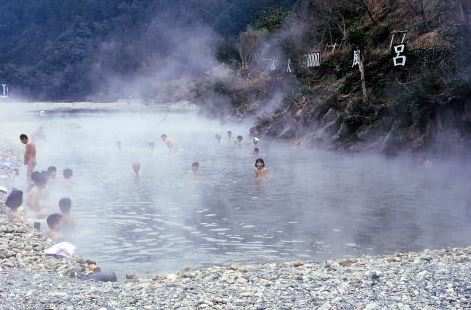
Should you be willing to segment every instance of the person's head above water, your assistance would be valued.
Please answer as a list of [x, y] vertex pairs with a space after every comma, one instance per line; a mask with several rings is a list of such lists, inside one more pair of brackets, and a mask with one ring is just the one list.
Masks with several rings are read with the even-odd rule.
[[50, 230], [59, 230], [63, 217], [61, 214], [55, 213], [50, 215], [49, 215], [46, 220], [48, 226]]
[[48, 177], [51, 179], [55, 179], [56, 177], [57, 172], [57, 168], [55, 166], [51, 166], [47, 168]]
[[232, 136], [232, 131], [228, 130], [230, 131], [227, 131], [227, 135], [230, 139]]
[[35, 171], [31, 174], [31, 179], [36, 187], [42, 188], [46, 186], [47, 184], [48, 176], [47, 172], [43, 172]]
[[254, 154], [258, 155], [260, 153], [260, 149], [257, 147], [255, 147], [253, 153], [254, 151]]
[[8, 196], [6, 200], [5, 205], [13, 211], [15, 211], [22, 205], [23, 201], [23, 192], [18, 190], [14, 189]]
[[243, 140], [243, 136], [239, 135], [238, 137], [237, 135], [237, 140], [240, 144]]
[[63, 170], [63, 175], [64, 179], [71, 179], [73, 175], [73, 170], [69, 168], [67, 168]]
[[29, 139], [27, 135], [25, 134], [21, 134], [20, 136], [20, 140], [23, 144], [27, 144], [29, 141]]
[[59, 201], [59, 208], [62, 213], [67, 215], [71, 213], [70, 212], [72, 206], [72, 202], [70, 198], [66, 197], [65, 198], [61, 198]]
[[257, 169], [261, 169], [265, 168], [265, 162], [262, 158], [258, 158], [257, 160], [256, 158], [255, 164], [255, 168]]
[[192, 165], [192, 170], [194, 173], [198, 172], [200, 166], [199, 162], [193, 162]]
[[166, 134], [162, 134], [161, 137], [161, 138], [164, 142], [166, 140], [168, 136]]

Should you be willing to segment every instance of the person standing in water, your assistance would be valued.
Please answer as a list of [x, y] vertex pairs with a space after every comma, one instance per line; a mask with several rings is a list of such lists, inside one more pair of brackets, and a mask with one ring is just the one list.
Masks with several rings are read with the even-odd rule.
[[229, 141], [232, 141], [232, 131], [228, 130], [230, 131], [227, 131], [227, 137]]
[[26, 203], [27, 207], [27, 211], [32, 215], [32, 217], [37, 219], [44, 217], [45, 213], [43, 212], [45, 211], [42, 205], [42, 201], [43, 201], [46, 193], [47, 179], [46, 174], [35, 171], [33, 172], [31, 177], [34, 185], [29, 191], [27, 195]]
[[36, 147], [34, 143], [30, 140], [26, 134], [21, 134], [20, 136], [20, 140], [25, 146], [24, 160], [24, 164], [27, 168], [27, 175], [28, 183], [31, 179], [31, 176], [37, 163], [36, 160]]
[[267, 176], [268, 174], [268, 169], [267, 169], [264, 161], [262, 158], [258, 158], [255, 163], [256, 173], [256, 178], [262, 178]]
[[173, 150], [175, 146], [175, 142], [171, 139], [165, 134], [162, 134], [161, 137], [162, 140], [165, 144], [170, 150]]

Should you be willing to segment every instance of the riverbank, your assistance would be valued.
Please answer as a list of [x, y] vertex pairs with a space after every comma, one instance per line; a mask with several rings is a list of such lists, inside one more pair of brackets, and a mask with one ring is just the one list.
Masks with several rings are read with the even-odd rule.
[[0, 309], [222, 309], [417, 309], [471, 309], [471, 248], [428, 251], [379, 257], [365, 257], [313, 263], [296, 262], [272, 264], [220, 266], [196, 270], [187, 270], [174, 274], [156, 276], [152, 279], [129, 279], [115, 283], [100, 283], [84, 281], [69, 277], [68, 273], [78, 265], [78, 260], [66, 261], [47, 258], [42, 254], [43, 241], [18, 226], [5, 224], [2, 218], [0, 244], [8, 244], [8, 257], [2, 256], [0, 276]]
[[[364, 257], [316, 262], [296, 262], [216, 266], [192, 270], [188, 269], [175, 274], [158, 275], [144, 279], [130, 277], [115, 283], [102, 283], [79, 280], [72, 275], [83, 270], [85, 262], [79, 258], [65, 260], [44, 256], [44, 249], [52, 244], [32, 231], [31, 226], [7, 223], [4, 206], [0, 206], [0, 301], [0, 309], [198, 309], [395, 309], [471, 309], [471, 248], [430, 251], [375, 257]], [[11, 173], [11, 168], [5, 168], [0, 175]], [[8, 160], [16, 160], [13, 155]]]
[[58, 259], [45, 256], [43, 251], [50, 244], [34, 232], [30, 226], [8, 223], [2, 211], [0, 217], [0, 309], [198, 309], [399, 309], [471, 309], [471, 248], [425, 251], [418, 253], [408, 253], [379, 257], [366, 257], [325, 261], [320, 263], [293, 262], [250, 265], [227, 265], [195, 270], [188, 269], [175, 274], [161, 275], [145, 279], [131, 278], [114, 283], [102, 283], [79, 280], [70, 276], [83, 267], [83, 259]]

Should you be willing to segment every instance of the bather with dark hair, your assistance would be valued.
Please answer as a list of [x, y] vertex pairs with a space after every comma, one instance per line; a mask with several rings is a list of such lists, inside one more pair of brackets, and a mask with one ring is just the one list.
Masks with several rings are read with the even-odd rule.
[[260, 178], [264, 177], [268, 175], [268, 170], [266, 167], [265, 162], [262, 158], [258, 158], [255, 162], [256, 173], [256, 177], [259, 178]]
[[72, 218], [71, 213], [72, 202], [70, 198], [66, 197], [59, 199], [59, 208], [61, 212], [63, 218], [62, 219], [62, 223], [65, 228], [72, 228], [75, 226], [75, 222]]
[[8, 219], [13, 222], [20, 222], [24, 221], [24, 211], [22, 207], [21, 206], [23, 202], [23, 192], [19, 190], [13, 189], [7, 198], [5, 204], [8, 208], [7, 213]]
[[197, 175], [199, 171], [200, 166], [199, 162], [193, 162], [192, 165], [192, 171], [194, 175]]
[[24, 162], [24, 164], [27, 168], [27, 174], [28, 180], [29, 180], [34, 169], [37, 163], [36, 160], [36, 146], [26, 134], [21, 134], [19, 138], [20, 138], [21, 143], [25, 145]]
[[48, 176], [50, 180], [55, 179], [57, 174], [57, 168], [54, 166], [49, 166], [47, 170]]
[[61, 239], [62, 237], [61, 232], [61, 228], [63, 221], [63, 217], [61, 214], [55, 213], [50, 215], [49, 215], [46, 220], [49, 229], [47, 235], [49, 239], [56, 241]]
[[63, 170], [63, 175], [64, 179], [69, 180], [72, 178], [73, 174], [73, 170], [69, 168], [67, 168]]

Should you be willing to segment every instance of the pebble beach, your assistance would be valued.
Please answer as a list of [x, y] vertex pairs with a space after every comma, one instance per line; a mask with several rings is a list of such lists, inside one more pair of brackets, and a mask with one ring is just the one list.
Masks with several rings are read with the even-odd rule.
[[0, 217], [0, 309], [98, 309], [102, 310], [137, 309], [360, 309], [471, 309], [471, 248], [436, 250], [428, 250], [418, 253], [405, 253], [381, 257], [363, 257], [317, 262], [294, 262], [252, 265], [227, 265], [195, 270], [186, 269], [178, 273], [139, 278], [130, 275], [116, 282], [107, 283], [81, 280], [75, 278], [77, 271], [84, 270], [85, 261], [79, 258], [61, 259], [45, 256], [44, 249], [51, 244], [26, 225], [8, 223], [3, 212]]

